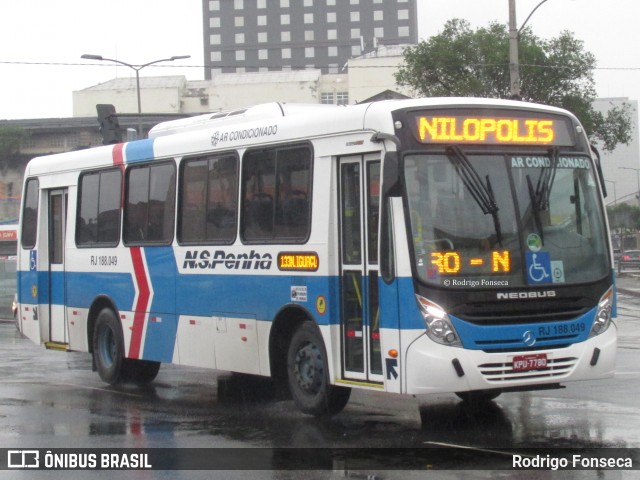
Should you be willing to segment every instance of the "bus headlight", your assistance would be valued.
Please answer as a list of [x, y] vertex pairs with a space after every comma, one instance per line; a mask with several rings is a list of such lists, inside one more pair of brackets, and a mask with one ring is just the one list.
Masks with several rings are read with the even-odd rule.
[[593, 337], [603, 333], [608, 329], [611, 323], [613, 302], [613, 289], [609, 289], [599, 301], [596, 315], [592, 327], [589, 337]]
[[430, 339], [438, 343], [449, 346], [461, 347], [462, 345], [458, 336], [446, 312], [438, 305], [416, 294], [416, 296], [419, 306], [426, 325], [426, 332]]

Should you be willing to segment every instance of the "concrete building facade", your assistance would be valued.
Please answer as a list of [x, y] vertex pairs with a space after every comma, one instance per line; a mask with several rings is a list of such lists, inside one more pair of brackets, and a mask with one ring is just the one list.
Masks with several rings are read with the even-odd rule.
[[413, 44], [418, 42], [417, 19], [417, 0], [203, 0], [203, 37], [205, 65], [205, 79], [211, 79], [218, 73], [261, 72], [287, 70], [318, 69], [325, 73], [342, 73], [348, 60], [374, 50], [381, 45]]
[[[357, 104], [386, 90], [410, 97], [410, 89], [396, 85], [393, 75], [403, 60], [402, 51], [405, 45], [387, 47], [381, 46], [368, 54], [348, 61], [349, 68], [347, 73], [333, 74], [324, 74], [318, 68], [296, 71], [279, 71], [218, 74], [210, 80], [189, 81], [183, 76], [151, 77], [140, 77], [142, 113], [192, 114], [231, 110], [261, 103], [283, 102], [338, 104]], [[137, 97], [135, 77], [114, 79], [104, 83], [73, 92], [73, 116], [95, 116], [95, 105], [101, 103], [114, 104], [118, 113], [137, 114]]]

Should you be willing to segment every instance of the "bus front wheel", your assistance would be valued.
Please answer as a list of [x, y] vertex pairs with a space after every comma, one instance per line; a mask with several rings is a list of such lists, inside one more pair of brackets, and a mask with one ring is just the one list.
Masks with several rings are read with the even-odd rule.
[[477, 403], [488, 403], [496, 398], [501, 395], [502, 391], [499, 389], [488, 389], [486, 390], [481, 390], [462, 392], [456, 392], [456, 395], [462, 400], [470, 404]]
[[322, 337], [316, 326], [310, 321], [305, 321], [294, 333], [289, 346], [287, 358], [287, 370], [289, 387], [294, 401], [299, 409], [305, 413], [316, 416], [331, 415], [339, 413], [347, 403], [351, 392], [350, 388], [334, 386], [330, 384], [327, 357]]

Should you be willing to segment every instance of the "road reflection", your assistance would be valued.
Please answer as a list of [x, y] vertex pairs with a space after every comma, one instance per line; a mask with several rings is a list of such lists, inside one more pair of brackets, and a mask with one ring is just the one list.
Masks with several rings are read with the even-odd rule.
[[33, 345], [10, 330], [8, 325], [0, 325], [0, 380], [4, 386], [0, 395], [0, 436], [8, 444], [44, 445], [48, 448], [80, 447], [163, 448], [245, 448], [265, 450], [254, 455], [276, 467], [282, 467], [295, 448], [299, 454], [298, 460], [304, 461], [306, 449], [323, 449], [318, 458], [331, 462], [331, 469], [352, 469], [364, 465], [393, 468], [454, 468], [458, 466], [499, 465], [510, 458], [504, 454], [515, 448], [637, 448], [640, 444], [640, 419], [637, 403], [637, 383], [628, 380], [637, 378], [637, 349], [623, 349], [618, 357], [623, 377], [597, 382], [579, 382], [564, 390], [504, 394], [492, 402], [471, 405], [461, 402], [454, 395], [435, 395], [418, 399], [358, 391], [342, 414], [329, 418], [312, 418], [297, 411], [291, 400], [275, 396], [269, 381], [239, 375], [219, 374], [205, 370], [164, 366], [155, 382], [147, 388], [105, 386], [91, 370], [90, 358], [86, 354], [50, 352]]

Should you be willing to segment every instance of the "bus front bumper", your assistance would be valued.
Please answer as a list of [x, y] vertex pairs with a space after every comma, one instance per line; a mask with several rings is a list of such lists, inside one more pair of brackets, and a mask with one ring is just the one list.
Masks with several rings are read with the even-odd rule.
[[[611, 377], [614, 373], [617, 338], [617, 326], [613, 321], [608, 330], [600, 335], [564, 348], [531, 351], [490, 353], [480, 350], [472, 350], [441, 345], [432, 341], [424, 334], [415, 339], [409, 346], [406, 353], [403, 394], [422, 394], [494, 389], [537, 389], [534, 387], [573, 381], [597, 379]], [[514, 370], [514, 357], [521, 361], [531, 359], [534, 365], [537, 359], [544, 358], [545, 367]]]

